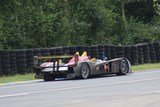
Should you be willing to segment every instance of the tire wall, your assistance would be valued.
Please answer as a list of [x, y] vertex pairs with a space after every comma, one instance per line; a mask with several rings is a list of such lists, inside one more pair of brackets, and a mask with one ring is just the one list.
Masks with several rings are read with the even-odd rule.
[[16, 58], [16, 54], [15, 50], [10, 50], [9, 53], [10, 57], [10, 61], [11, 73], [9, 74], [17, 74], [17, 67]]
[[158, 42], [153, 43], [154, 45], [156, 56], [157, 63], [158, 62], [160, 62], [160, 41]]
[[91, 51], [91, 57], [97, 58], [101, 58], [99, 56], [99, 52], [98, 45], [94, 45], [90, 47]]
[[106, 56], [109, 61], [111, 58], [111, 46], [109, 45], [104, 45], [104, 48], [105, 58]]
[[111, 52], [111, 59], [117, 58], [117, 53], [116, 46], [112, 45], [110, 48]]
[[0, 75], [2, 75], [3, 74], [2, 69], [1, 60], [2, 62], [1, 57], [1, 50], [0, 53]]
[[131, 46], [130, 50], [131, 48], [131, 55], [130, 53], [131, 57], [131, 60], [130, 61], [132, 65], [138, 65], [139, 64], [138, 61], [138, 56], [139, 58], [138, 53], [138, 47], [136, 46]]
[[17, 50], [16, 52], [15, 50], [16, 56], [16, 60], [17, 68], [17, 72], [20, 74], [25, 74], [27, 71], [27, 57], [26, 50]]
[[131, 60], [131, 47], [129, 46], [125, 46], [124, 49], [124, 57], [128, 59], [130, 62]]
[[106, 57], [105, 48], [103, 44], [99, 44], [101, 45], [98, 45], [98, 58], [102, 60]]
[[2, 74], [6, 75], [13, 74], [11, 72], [10, 59], [9, 51], [7, 50], [2, 50], [1, 53], [1, 64]]
[[144, 63], [151, 63], [150, 54], [149, 44], [145, 43], [143, 44], [142, 45], [143, 53]]
[[139, 64], [143, 64], [144, 62], [144, 54], [143, 49], [141, 44], [139, 44], [138, 46], [137, 44], [138, 52], [138, 60]]
[[26, 54], [27, 68], [27, 72], [32, 72], [33, 70], [34, 63], [33, 62], [34, 53], [34, 49], [28, 49], [26, 50]]
[[16, 50], [0, 50], [0, 75], [9, 75], [18, 74], [16, 73], [22, 74], [26, 73], [33, 72], [33, 57], [36, 56], [40, 56], [67, 55], [73, 55], [77, 52], [81, 53], [80, 54], [80, 55], [85, 51], [87, 51], [89, 57], [102, 59], [106, 56], [108, 60], [116, 58], [123, 57], [127, 58], [131, 63], [133, 65], [135, 65], [147, 63], [159, 63], [160, 61], [160, 41], [153, 43], [144, 43], [131, 46], [118, 46], [105, 44], [86, 46], [81, 46], [83, 45], [75, 46], [53, 47], [54, 48], [41, 48]]
[[90, 46], [84, 46], [83, 48], [84, 50], [82, 51], [86, 51], [89, 57], [90, 55], [91, 57], [91, 50]]

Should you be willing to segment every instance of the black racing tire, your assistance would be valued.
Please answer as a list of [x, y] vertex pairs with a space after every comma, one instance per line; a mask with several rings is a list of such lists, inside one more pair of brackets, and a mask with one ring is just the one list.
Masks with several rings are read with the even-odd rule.
[[80, 71], [81, 72], [81, 76], [84, 80], [85, 79], [89, 78], [90, 74], [90, 69], [89, 65], [85, 62], [83, 63], [82, 63]]
[[126, 75], [127, 74], [129, 70], [129, 66], [127, 61], [123, 59], [120, 61], [119, 67], [120, 71], [121, 72], [119, 72], [115, 75]]
[[43, 73], [43, 77], [44, 81], [54, 81], [55, 79], [55, 77], [51, 74], [47, 73]]
[[42, 79], [42, 75], [39, 75], [35, 74], [34, 78], [37, 79]]

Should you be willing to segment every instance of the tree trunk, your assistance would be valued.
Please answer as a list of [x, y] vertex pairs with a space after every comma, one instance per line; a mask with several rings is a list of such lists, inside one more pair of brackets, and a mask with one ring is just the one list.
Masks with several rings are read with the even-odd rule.
[[145, 18], [146, 16], [146, 21], [147, 23], [151, 22], [153, 17], [154, 17], [154, 13], [153, 0], [146, 0], [146, 13]]
[[126, 23], [125, 10], [125, 0], [121, 0], [121, 4], [122, 16], [125, 23]]

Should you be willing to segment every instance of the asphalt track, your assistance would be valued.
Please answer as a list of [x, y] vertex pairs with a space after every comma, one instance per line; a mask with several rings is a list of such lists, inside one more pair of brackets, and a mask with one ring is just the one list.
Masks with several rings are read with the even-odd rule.
[[160, 70], [153, 70], [151, 71], [136, 73], [129, 74], [125, 76], [115, 76], [113, 75], [94, 78], [83, 80], [60, 80], [49, 82], [45, 82], [42, 80], [27, 82], [19, 84], [12, 84], [0, 86], [0, 107], [160, 107]]

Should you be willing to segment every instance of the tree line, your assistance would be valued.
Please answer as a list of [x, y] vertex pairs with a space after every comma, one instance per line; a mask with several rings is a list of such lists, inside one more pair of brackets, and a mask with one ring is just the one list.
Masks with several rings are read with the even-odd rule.
[[113, 44], [130, 45], [139, 43], [144, 42], [151, 42], [160, 40], [160, 0], [0, 0], [0, 49], [16, 49], [27, 48], [64, 46], [82, 45], [105, 44]]

